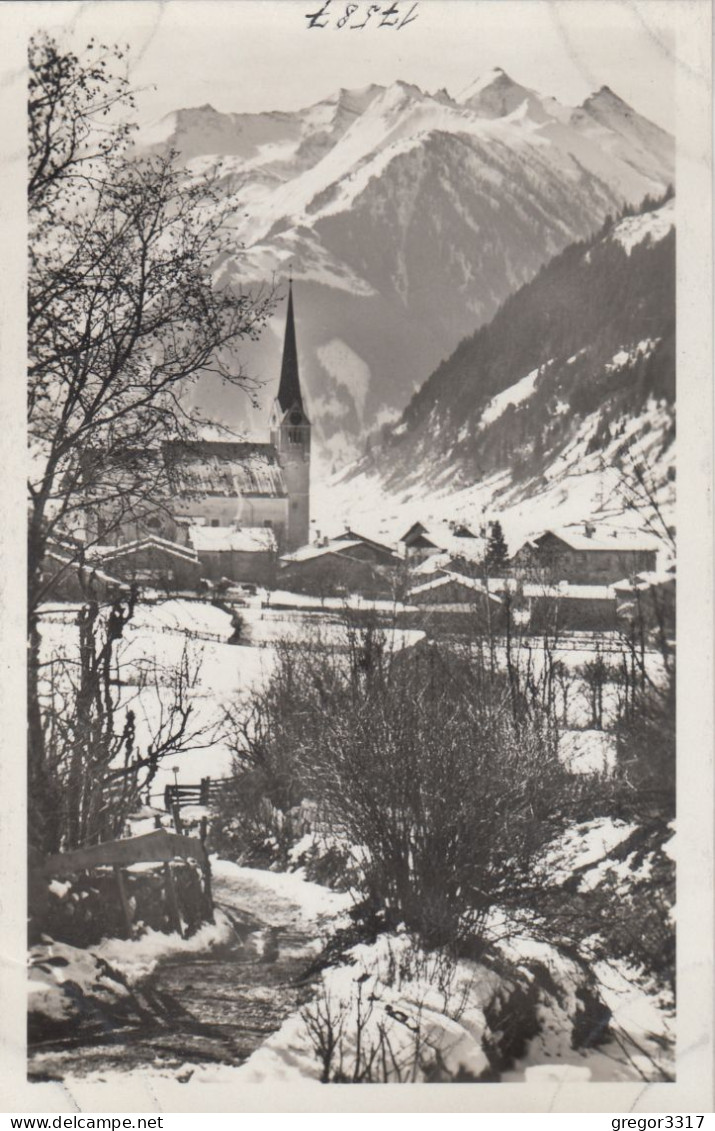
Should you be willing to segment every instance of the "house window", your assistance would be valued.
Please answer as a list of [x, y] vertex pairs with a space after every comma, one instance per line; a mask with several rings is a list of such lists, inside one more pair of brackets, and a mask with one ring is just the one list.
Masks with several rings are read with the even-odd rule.
[[299, 444], [302, 442], [301, 429], [299, 428], [290, 428], [288, 434], [290, 443]]
[[211, 527], [215, 527], [214, 528], [219, 526], [219, 520], [217, 519], [211, 519], [210, 522]]
[[272, 529], [273, 525], [273, 521], [270, 519], [264, 519], [264, 524], [263, 522], [264, 527]]

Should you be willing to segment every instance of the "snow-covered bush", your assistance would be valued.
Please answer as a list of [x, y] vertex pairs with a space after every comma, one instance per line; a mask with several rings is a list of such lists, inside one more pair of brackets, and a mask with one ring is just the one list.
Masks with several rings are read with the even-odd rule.
[[387, 927], [404, 923], [428, 945], [479, 948], [484, 917], [493, 903], [533, 882], [531, 867], [535, 852], [548, 839], [573, 790], [572, 780], [558, 759], [554, 732], [544, 715], [511, 685], [508, 676], [493, 669], [480, 650], [459, 652], [436, 646], [393, 654], [375, 626], [349, 628], [347, 649], [293, 648], [281, 651], [270, 688], [236, 724], [236, 803], [242, 816], [250, 803], [258, 813], [265, 797], [284, 814], [306, 796], [316, 800], [324, 827], [364, 850], [361, 892], [374, 911], [385, 911]]
[[312, 1056], [310, 1073], [326, 1083], [385, 1083], [495, 1081], [533, 1049], [539, 1058], [578, 1062], [591, 1049], [607, 1040], [610, 1012], [600, 999], [595, 979], [586, 967], [556, 948], [527, 938], [512, 942], [508, 948], [490, 947], [479, 962], [452, 959], [445, 951], [425, 951], [403, 932], [382, 935], [374, 942], [358, 944], [346, 951], [344, 964], [325, 969], [318, 995], [303, 1010], [288, 1053], [307, 1048]]

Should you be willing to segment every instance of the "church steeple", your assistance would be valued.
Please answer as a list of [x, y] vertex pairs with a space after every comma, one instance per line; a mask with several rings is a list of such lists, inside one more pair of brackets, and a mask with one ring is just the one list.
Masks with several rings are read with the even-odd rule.
[[289, 279], [289, 291], [283, 355], [279, 386], [271, 417], [270, 432], [271, 441], [275, 446], [285, 484], [288, 504], [285, 537], [281, 550], [293, 550], [309, 541], [310, 505], [310, 471], [311, 427], [303, 401], [299, 375], [292, 288], [292, 279]]
[[289, 282], [289, 289], [287, 315], [280, 380], [277, 398], [281, 410], [285, 413], [293, 408], [297, 408], [303, 413], [303, 404], [300, 383], [295, 330], [292, 285], [292, 278]]

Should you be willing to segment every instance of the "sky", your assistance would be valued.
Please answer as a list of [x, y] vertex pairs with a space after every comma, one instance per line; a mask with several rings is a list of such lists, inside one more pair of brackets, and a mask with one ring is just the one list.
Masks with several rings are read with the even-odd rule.
[[[24, 6], [31, 25], [57, 31], [79, 47], [93, 34], [107, 42], [124, 41], [130, 45], [132, 83], [141, 87], [140, 118], [149, 123], [176, 109], [209, 103], [221, 111], [291, 110], [314, 103], [342, 87], [359, 88], [373, 82], [387, 85], [401, 78], [431, 92], [443, 87], [454, 95], [497, 65], [523, 84], [574, 106], [605, 83], [638, 111], [669, 130], [674, 131], [673, 80], [676, 56], [674, 27], [678, 8], [671, 0], [416, 0], [397, 0], [398, 15], [414, 17], [400, 29], [376, 26], [383, 13], [373, 14], [364, 29], [336, 26], [346, 9], [345, 0], [330, 0], [326, 28], [309, 28], [306, 16], [323, 8], [323, 0], [96, 0], [90, 3], [42, 2]], [[362, 22], [371, 3], [362, 0], [349, 22]]]

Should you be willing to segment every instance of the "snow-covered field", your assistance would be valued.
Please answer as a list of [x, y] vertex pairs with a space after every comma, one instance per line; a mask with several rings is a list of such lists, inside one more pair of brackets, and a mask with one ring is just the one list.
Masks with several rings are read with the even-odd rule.
[[[225, 706], [243, 699], [264, 685], [271, 673], [275, 655], [273, 649], [227, 644], [232, 632], [231, 615], [206, 602], [172, 599], [150, 604], [138, 604], [118, 648], [124, 685], [118, 694], [123, 709], [131, 708], [135, 712], [139, 750], [150, 741], [172, 703], [175, 674], [183, 667], [186, 673], [186, 694], [192, 709], [189, 730], [195, 736], [194, 749], [186, 749], [160, 766], [152, 787], [152, 794], [161, 795], [166, 784], [174, 783], [173, 766], [177, 767], [178, 782], [197, 783], [203, 777], [222, 778], [230, 772], [231, 754], [221, 732]], [[70, 665], [77, 659], [76, 605], [52, 605], [46, 610], [42, 620], [43, 659], [62, 657]]]

